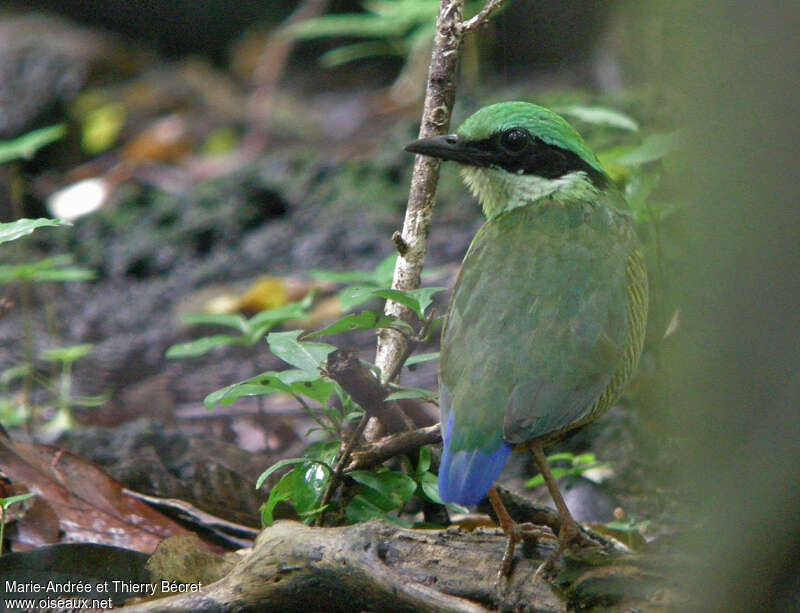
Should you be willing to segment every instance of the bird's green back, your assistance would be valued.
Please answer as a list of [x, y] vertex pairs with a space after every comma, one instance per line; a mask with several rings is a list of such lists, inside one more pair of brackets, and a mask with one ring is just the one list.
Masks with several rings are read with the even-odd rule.
[[600, 195], [596, 202], [550, 200], [514, 209], [487, 222], [475, 237], [462, 266], [443, 334], [440, 379], [443, 399], [443, 424], [453, 423], [450, 433], [452, 451], [497, 447], [500, 435], [508, 444], [559, 434], [599, 414], [615, 400], [633, 369], [641, 349], [646, 315], [646, 276], [639, 265], [638, 244], [629, 216], [616, 209], [618, 198], [613, 192]]

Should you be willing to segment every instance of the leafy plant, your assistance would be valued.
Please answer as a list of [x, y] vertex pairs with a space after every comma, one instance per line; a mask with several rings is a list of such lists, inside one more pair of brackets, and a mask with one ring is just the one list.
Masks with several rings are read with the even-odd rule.
[[[553, 476], [557, 479], [566, 476], [572, 476], [576, 477], [581, 475], [589, 470], [599, 468], [608, 468], [608, 463], [599, 463], [593, 453], [586, 453], [577, 455], [567, 452], [550, 455], [547, 459], [549, 464], [555, 464], [563, 463], [567, 466], [557, 466], [551, 469]], [[543, 475], [539, 474], [526, 481], [525, 486], [528, 488], [533, 488], [544, 484], [544, 480]]]
[[20, 503], [35, 496], [35, 493], [28, 493], [4, 498], [0, 498], [0, 556], [3, 552], [4, 533], [7, 509], [13, 505]]
[[[30, 292], [29, 284], [37, 282], [62, 282], [90, 280], [95, 277], [93, 271], [73, 265], [72, 256], [54, 256], [35, 262], [27, 262], [0, 265], [0, 284], [22, 283], [22, 303], [25, 331], [25, 364], [13, 366], [0, 375], [0, 387], [5, 393], [0, 399], [0, 413], [5, 423], [16, 424], [30, 417], [30, 387], [36, 374], [33, 362], [33, 345], [31, 337]], [[31, 132], [11, 141], [0, 141], [0, 163], [33, 157], [37, 151], [61, 138], [66, 132], [65, 125], [57, 125]], [[70, 398], [71, 364], [80, 357], [73, 348], [73, 353], [53, 354], [50, 358], [63, 363], [59, 382], [52, 386], [61, 417], [66, 418], [69, 406], [90, 400]], [[37, 219], [24, 218], [8, 223], [0, 223], [0, 244], [17, 240], [41, 228], [73, 225], [66, 220], [41, 218]], [[13, 397], [12, 384], [23, 379], [25, 391], [20, 403]], [[21, 210], [22, 189], [18, 184], [16, 189], [12, 189], [12, 199]]]
[[[413, 470], [409, 462], [406, 472], [381, 468], [374, 471], [354, 471], [346, 475], [351, 495], [349, 499], [321, 502], [323, 493], [336, 469], [336, 463], [351, 423], [363, 421], [364, 411], [337, 382], [326, 375], [326, 360], [336, 347], [319, 339], [346, 332], [392, 328], [415, 338], [434, 320], [430, 310], [434, 294], [444, 288], [432, 287], [406, 292], [389, 289], [396, 256], [390, 256], [371, 271], [340, 272], [312, 271], [312, 276], [319, 280], [346, 284], [338, 294], [344, 310], [351, 310], [376, 299], [393, 299], [410, 307], [418, 317], [417, 328], [403, 321], [384, 315], [382, 310], [366, 309], [346, 314], [319, 330], [307, 332], [299, 329], [276, 331], [278, 325], [309, 319], [315, 295], [311, 294], [299, 301], [261, 312], [248, 319], [239, 315], [188, 315], [183, 318], [189, 323], [221, 326], [235, 330], [239, 334], [215, 334], [170, 347], [166, 356], [174, 358], [197, 356], [218, 347], [240, 344], [253, 345], [264, 339], [271, 353], [291, 367], [281, 371], [268, 371], [210, 393], [204, 401], [208, 408], [231, 404], [242, 397], [282, 393], [292, 396], [317, 424], [306, 433], [326, 437], [309, 445], [302, 457], [281, 460], [264, 471], [256, 483], [260, 489], [279, 470], [289, 469], [273, 486], [262, 509], [262, 519], [265, 524], [273, 522], [275, 507], [282, 502], [291, 504], [300, 518], [310, 523], [333, 504], [340, 516], [350, 522], [380, 516], [400, 524], [399, 511], [415, 494], [435, 496], [435, 475], [429, 472], [430, 455], [424, 456]], [[428, 391], [395, 386], [390, 398], [413, 397], [434, 401], [436, 397]], [[438, 353], [417, 356], [412, 363], [435, 359]]]
[[72, 393], [72, 367], [74, 363], [89, 354], [94, 349], [92, 344], [80, 344], [71, 346], [47, 349], [41, 356], [43, 360], [60, 364], [60, 372], [53, 381], [45, 381], [44, 385], [51, 393], [53, 397], [53, 403], [57, 409], [57, 413], [45, 427], [52, 430], [65, 430], [74, 426], [74, 418], [72, 414], [72, 409], [79, 406], [86, 407], [97, 407], [108, 401], [108, 394], [93, 396], [75, 397]]
[[[337, 295], [346, 314], [312, 332], [298, 329], [277, 330], [278, 326], [310, 319], [315, 296], [310, 295], [300, 301], [259, 313], [249, 319], [239, 315], [191, 315], [184, 318], [188, 323], [221, 326], [235, 333], [215, 334], [174, 346], [168, 352], [168, 357], [192, 357], [225, 345], [256, 345], [264, 339], [271, 353], [286, 362], [286, 370], [265, 372], [210, 393], [205, 400], [207, 408], [230, 404], [243, 397], [281, 393], [291, 395], [317, 423], [307, 434], [318, 437], [300, 457], [284, 459], [267, 468], [257, 480], [257, 488], [273, 483], [262, 509], [262, 523], [270, 525], [280, 504], [290, 505], [301, 520], [310, 523], [332, 516], [332, 522], [357, 522], [380, 518], [404, 526], [414, 525], [405, 511], [414, 498], [440, 504], [437, 475], [433, 472], [431, 448], [422, 447], [417, 458], [401, 456], [390, 465], [346, 471], [342, 462], [354, 431], [357, 437], [365, 419], [365, 410], [326, 372], [327, 358], [337, 347], [322, 340], [335, 334], [391, 328], [416, 341], [427, 339], [438, 322], [431, 309], [434, 295], [444, 288], [429, 287], [408, 291], [390, 289], [395, 260], [392, 255], [371, 271], [312, 271], [311, 275], [318, 280], [344, 285]], [[663, 207], [655, 214], [646, 201], [660, 178], [660, 161], [680, 147], [680, 136], [642, 136], [637, 122], [620, 111], [603, 107], [573, 105], [562, 111], [602, 130], [625, 135], [601, 151], [601, 157], [627, 195], [637, 224], [655, 224], [666, 214]], [[591, 469], [606, 466], [590, 454], [556, 454], [549, 457], [555, 476], [580, 475]], [[408, 307], [417, 318], [411, 324], [385, 315], [382, 308], [363, 308], [378, 300], [391, 300]], [[389, 385], [387, 401], [414, 398], [436, 403], [436, 395], [428, 390]], [[405, 366], [438, 359], [438, 352], [406, 356]], [[528, 488], [543, 483], [541, 475], [527, 481]], [[373, 364], [364, 364], [369, 370], [376, 371]], [[340, 484], [337, 495], [331, 489]]]

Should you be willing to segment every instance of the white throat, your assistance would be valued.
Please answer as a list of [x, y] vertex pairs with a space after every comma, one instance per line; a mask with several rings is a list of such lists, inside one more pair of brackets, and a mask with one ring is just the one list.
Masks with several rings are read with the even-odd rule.
[[555, 197], [569, 200], [588, 199], [596, 195], [598, 191], [584, 171], [575, 171], [554, 179], [549, 179], [533, 175], [515, 174], [499, 169], [464, 165], [459, 169], [466, 184], [482, 205], [485, 216], [489, 219], [509, 210], [534, 203], [546, 197]]

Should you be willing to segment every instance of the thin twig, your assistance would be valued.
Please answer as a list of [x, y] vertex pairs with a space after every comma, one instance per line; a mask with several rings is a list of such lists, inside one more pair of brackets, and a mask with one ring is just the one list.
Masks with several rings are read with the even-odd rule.
[[489, 0], [481, 11], [472, 18], [461, 23], [460, 28], [462, 33], [473, 31], [477, 29], [489, 21], [492, 15], [501, 8], [504, 3], [504, 0]]
[[340, 481], [345, 467], [349, 461], [352, 453], [363, 433], [369, 419], [367, 414], [365, 414], [341, 451], [325, 489], [322, 497], [318, 506], [322, 508], [315, 522], [315, 526], [323, 526], [326, 508], [332, 496]]

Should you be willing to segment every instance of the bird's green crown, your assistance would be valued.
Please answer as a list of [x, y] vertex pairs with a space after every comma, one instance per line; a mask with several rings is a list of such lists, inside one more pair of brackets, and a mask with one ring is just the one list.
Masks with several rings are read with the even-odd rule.
[[511, 209], [529, 204], [551, 196], [566, 199], [589, 199], [608, 184], [609, 179], [598, 159], [571, 125], [557, 114], [545, 108], [531, 103], [515, 101], [499, 103], [482, 108], [464, 121], [455, 134], [416, 141], [408, 146], [407, 150], [461, 163], [464, 180], [481, 202], [487, 217], [492, 218]]

